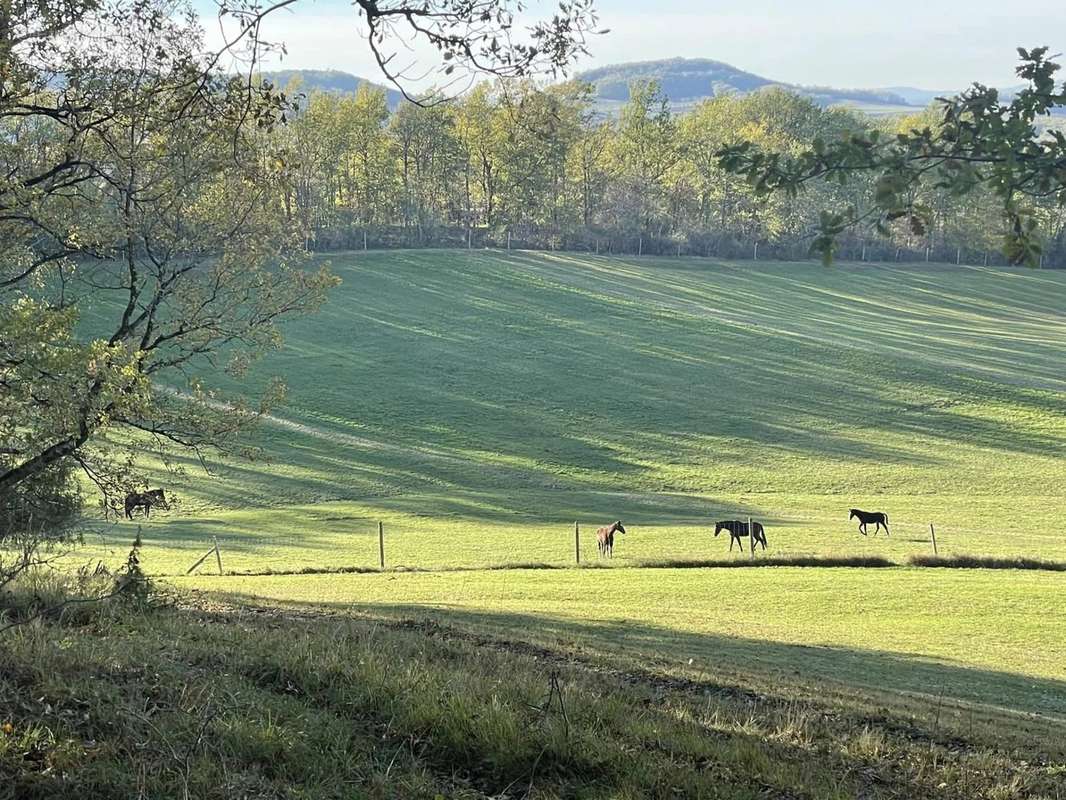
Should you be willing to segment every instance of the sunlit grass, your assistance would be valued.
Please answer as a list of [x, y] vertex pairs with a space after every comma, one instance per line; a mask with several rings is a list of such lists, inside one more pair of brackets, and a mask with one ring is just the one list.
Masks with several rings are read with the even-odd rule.
[[[377, 564], [376, 523], [386, 522], [390, 565], [445, 566], [572, 559], [574, 520], [588, 530], [619, 517], [636, 531], [618, 546], [619, 560], [721, 556], [728, 543], [709, 536], [714, 518], [752, 516], [766, 523], [774, 554], [884, 555], [898, 560], [930, 550], [928, 525], [935, 523], [942, 553], [1059, 558], [1066, 556], [1058, 519], [1066, 490], [1066, 275], [1038, 271], [906, 266], [720, 263], [697, 259], [619, 259], [560, 254], [419, 251], [332, 256], [331, 261], [344, 282], [320, 314], [287, 327], [285, 348], [260, 367], [256, 381], [275, 371], [290, 383], [290, 403], [260, 433], [268, 462], [215, 464], [209, 477], [190, 459], [185, 477], [157, 477], [182, 503], [145, 526], [147, 549], [160, 572], [179, 572], [218, 536], [234, 569]], [[846, 519], [851, 506], [885, 509], [893, 522], [893, 538], [863, 539]], [[132, 527], [102, 526], [104, 541], [125, 544]]]

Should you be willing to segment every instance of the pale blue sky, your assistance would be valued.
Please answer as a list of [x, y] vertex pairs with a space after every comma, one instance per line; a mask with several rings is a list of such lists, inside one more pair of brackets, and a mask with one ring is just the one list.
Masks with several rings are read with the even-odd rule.
[[[717, 0], [597, 0], [602, 24], [612, 32], [591, 42], [592, 55], [579, 68], [629, 61], [685, 56], [717, 59], [773, 79], [805, 84], [828, 84], [840, 87], [872, 87], [908, 85], [934, 89], [960, 89], [975, 79], [993, 85], [1014, 84], [1015, 47], [1047, 44], [1058, 52], [1066, 47], [1066, 3], [1061, 0], [1027, 0], [1026, 4], [998, 0]], [[289, 52], [282, 62], [286, 68], [337, 68], [372, 79], [381, 79], [359, 31], [356, 14], [344, 0], [302, 0], [292, 12], [279, 12], [266, 28], [268, 36], [285, 41]], [[418, 49], [401, 52], [398, 59], [420, 71], [435, 66], [431, 53]], [[549, 13], [555, 4], [544, 0], [529, 0], [530, 14]], [[194, 0], [199, 7], [207, 7], [211, 0]]]

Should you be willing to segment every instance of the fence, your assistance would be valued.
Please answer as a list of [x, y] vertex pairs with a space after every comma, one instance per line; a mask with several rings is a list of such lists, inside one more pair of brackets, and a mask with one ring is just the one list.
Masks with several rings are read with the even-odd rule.
[[[606, 558], [597, 551], [597, 525], [577, 523], [515, 527], [516, 536], [471, 530], [464, 536], [448, 530], [420, 530], [417, 525], [364, 522], [342, 533], [323, 534], [320, 547], [308, 546], [300, 533], [286, 537], [212, 537], [211, 546], [192, 563], [179, 560], [180, 569], [164, 570], [164, 574], [224, 574], [223, 554], [230, 574], [287, 574], [345, 572], [485, 570], [517, 568], [583, 568], [613, 564], [632, 566], [691, 566], [730, 559], [746, 563], [764, 561], [810, 565], [829, 562], [862, 565], [889, 566], [915, 555], [939, 555], [944, 546], [932, 524], [919, 523], [893, 526], [896, 536], [861, 536], [850, 527], [805, 532], [797, 537], [787, 523], [766, 523], [768, 548], [759, 547], [750, 536], [743, 536], [737, 549], [727, 531], [716, 537], [713, 523], [668, 526], [635, 526], [615, 535], [615, 558]], [[966, 533], [952, 530], [953, 545], [967, 541]]]
[[[555, 228], [520, 226], [495, 228], [448, 226], [418, 227], [374, 226], [337, 228], [320, 231], [308, 245], [315, 252], [361, 250], [418, 249], [423, 248], [524, 250], [628, 256], [681, 256], [760, 261], [800, 261], [811, 259], [807, 243], [803, 241], [780, 242], [740, 237], [725, 233], [699, 232], [681, 236], [629, 233], [591, 227], [562, 231]], [[1008, 263], [998, 251], [943, 243], [902, 247], [888, 240], [844, 237], [838, 241], [837, 258], [842, 261], [896, 263], [930, 263], [1002, 267]], [[1054, 240], [1048, 247], [1039, 266], [1051, 269], [1066, 268], [1066, 241]]]

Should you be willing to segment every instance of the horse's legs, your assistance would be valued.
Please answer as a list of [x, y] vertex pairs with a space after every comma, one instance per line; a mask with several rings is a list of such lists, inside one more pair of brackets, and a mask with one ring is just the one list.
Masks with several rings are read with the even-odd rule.
[[865, 536], [867, 535], [866, 523], [864, 522], [860, 522], [859, 529], [860, 533]]

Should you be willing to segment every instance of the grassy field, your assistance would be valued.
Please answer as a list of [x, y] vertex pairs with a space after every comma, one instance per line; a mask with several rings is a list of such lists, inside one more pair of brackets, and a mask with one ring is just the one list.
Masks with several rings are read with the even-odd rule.
[[579, 648], [614, 657], [621, 656], [683, 674], [761, 673], [763, 686], [800, 682], [867, 694], [885, 692], [919, 694], [1057, 717], [1066, 725], [1066, 670], [1060, 646], [1066, 639], [1066, 618], [1047, 607], [1066, 587], [1062, 574], [1029, 571], [813, 568], [730, 569], [502, 570], [398, 574], [300, 575], [182, 579], [176, 583], [245, 600], [434, 620], [469, 629], [536, 641], [555, 648]]
[[[1066, 487], [1066, 273], [933, 266], [772, 264], [429, 251], [343, 255], [330, 259], [344, 281], [321, 314], [288, 327], [287, 344], [252, 379], [279, 372], [291, 384], [290, 401], [259, 432], [265, 460], [216, 464], [207, 476], [191, 461], [177, 478], [145, 462], [178, 503], [146, 523], [97, 523], [75, 560], [121, 560], [138, 529], [145, 539], [140, 564], [177, 592], [174, 606], [156, 612], [86, 606], [8, 631], [0, 660], [0, 799], [68, 796], [546, 798], [1059, 798], [1066, 769], [1066, 620], [1059, 611], [1066, 573], [1041, 570], [765, 566], [658, 568], [653, 563], [750, 559], [712, 536], [713, 519], [751, 516], [766, 524], [770, 548], [755, 558], [883, 557], [898, 564], [930, 551], [929, 522], [935, 523], [940, 554], [1066, 559], [1066, 538], [1059, 528]], [[888, 511], [893, 535], [861, 537], [846, 515], [851, 506]], [[595, 557], [593, 530], [616, 518], [627, 525], [610, 566]], [[218, 538], [226, 576], [179, 577]], [[584, 567], [574, 570], [574, 521], [581, 523]], [[384, 522], [387, 571], [378, 574], [378, 522]]]
[[[517, 253], [419, 251], [339, 255], [329, 259], [344, 282], [320, 314], [287, 327], [285, 349], [271, 357], [260, 374], [279, 373], [290, 382], [290, 403], [262, 428], [267, 462], [218, 464], [210, 478], [191, 462], [185, 479], [158, 478], [181, 498], [179, 507], [144, 526], [147, 563], [161, 573], [181, 573], [218, 535], [228, 570], [254, 571], [377, 565], [377, 521], [384, 521], [390, 566], [447, 567], [573, 560], [573, 521], [582, 522], [586, 558], [594, 557], [593, 528], [620, 518], [631, 532], [618, 543], [615, 562], [726, 556], [728, 541], [711, 537], [708, 525], [714, 518], [751, 516], [767, 524], [771, 553], [884, 555], [897, 560], [930, 549], [928, 525], [936, 522], [940, 552], [1066, 558], [1060, 519], [1066, 485], [1066, 273], [960, 267], [723, 263], [694, 259], [634, 259]], [[892, 539], [859, 537], [846, 515], [852, 505], [886, 510], [894, 526]], [[133, 527], [102, 525], [95, 551], [123, 553]]]
[[[643, 662], [507, 638], [505, 627], [487, 636], [442, 624], [359, 614], [328, 615], [197, 600], [184, 595], [177, 605], [153, 611], [120, 601], [73, 608], [60, 617], [31, 622], [6, 633], [0, 653], [0, 800], [123, 799], [127, 798], [425, 798], [429, 800], [712, 798], [743, 800], [946, 798], [952, 800], [1058, 799], [1066, 769], [1066, 724], [932, 696], [862, 695], [823, 680], [813, 692], [783, 670], [772, 681], [753, 657], [741, 672], [725, 672], [704, 661], [686, 676]], [[25, 587], [37, 599], [42, 587]]]

